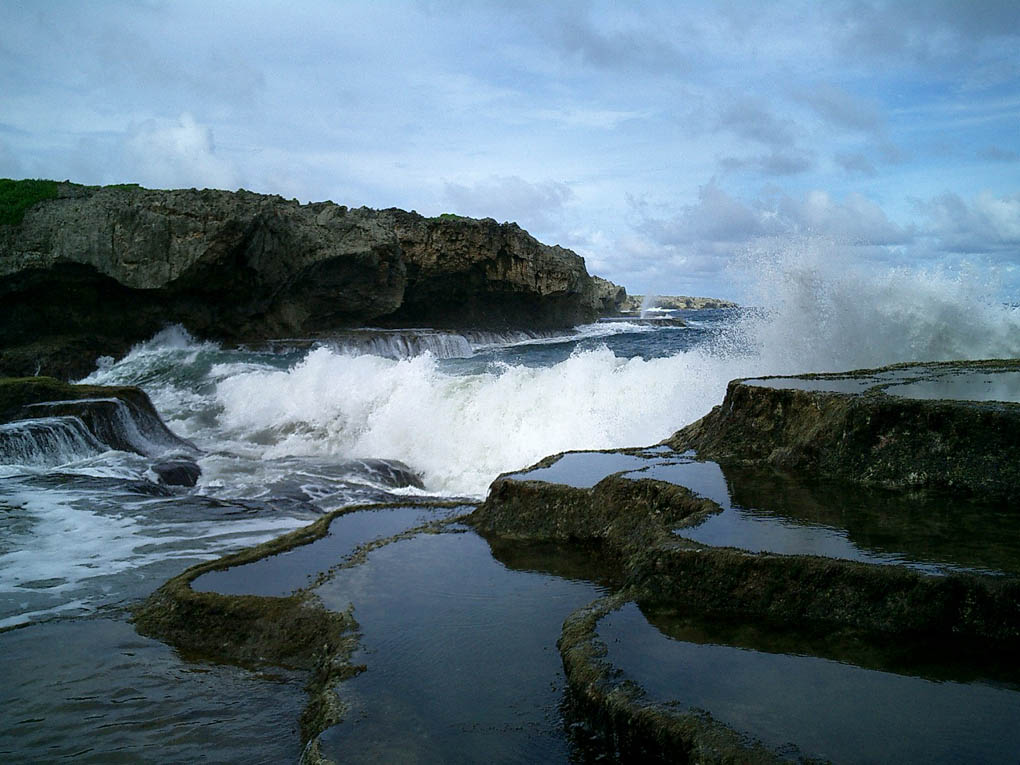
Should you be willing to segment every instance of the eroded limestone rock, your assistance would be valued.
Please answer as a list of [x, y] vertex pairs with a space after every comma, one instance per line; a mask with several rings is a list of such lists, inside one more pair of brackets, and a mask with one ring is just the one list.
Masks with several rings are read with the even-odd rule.
[[515, 224], [450, 216], [430, 218], [399, 210], [351, 209], [331, 202], [305, 203], [245, 191], [189, 190], [158, 191], [133, 187], [91, 187], [59, 183], [57, 197], [35, 203], [19, 223], [0, 226], [0, 373], [73, 375], [87, 372], [99, 354], [118, 355], [169, 323], [180, 323], [196, 335], [228, 342], [250, 342], [283, 337], [311, 337], [349, 326], [562, 329], [590, 321], [615, 306], [620, 290], [589, 277], [582, 258], [569, 250], [541, 244]]

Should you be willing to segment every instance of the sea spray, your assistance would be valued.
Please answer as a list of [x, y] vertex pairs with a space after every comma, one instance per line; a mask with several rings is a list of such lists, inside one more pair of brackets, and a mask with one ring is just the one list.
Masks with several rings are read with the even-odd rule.
[[658, 298], [658, 296], [650, 294], [644, 296], [641, 303], [639, 313], [640, 318], [646, 318], [656, 306]]
[[[435, 493], [481, 496], [498, 473], [519, 469], [557, 451], [645, 445], [660, 441], [720, 403], [728, 381], [739, 377], [847, 370], [905, 361], [1020, 356], [1020, 311], [993, 300], [994, 287], [964, 272], [953, 274], [849, 266], [821, 242], [805, 239], [743, 259], [741, 276], [755, 309], [729, 315], [722, 328], [706, 332], [592, 325], [569, 337], [535, 338], [486, 352], [477, 359], [443, 361], [428, 353], [398, 360], [322, 347], [273, 354], [218, 349], [173, 331], [138, 348], [124, 360], [94, 374], [89, 382], [142, 383], [173, 428], [216, 456], [206, 457], [202, 490], [213, 492], [244, 476], [254, 490], [261, 486], [258, 462], [296, 456], [328, 461], [367, 457], [400, 460], [421, 474], [427, 490]], [[662, 358], [640, 358], [636, 341], [650, 332], [663, 333], [668, 350]], [[542, 345], [574, 343], [570, 356], [543, 356]], [[229, 454], [237, 455], [244, 469], [228, 469]], [[597, 344], [611, 333], [614, 352]], [[232, 487], [233, 496], [244, 496], [245, 488]]]
[[[705, 384], [690, 386], [701, 374], [698, 368], [725, 363], [694, 352], [661, 359], [620, 358], [604, 347], [576, 352], [565, 361], [549, 367], [497, 365], [482, 374], [450, 375], [429, 355], [396, 362], [375, 357], [348, 357], [317, 348], [292, 369], [242, 373], [219, 382], [216, 394], [224, 437], [234, 442], [262, 442], [267, 458], [292, 454], [341, 457], [372, 456], [401, 460], [422, 472], [427, 489], [442, 493], [481, 495], [496, 475], [534, 462], [551, 453], [571, 449], [640, 445], [665, 438], [682, 422], [707, 409], [717, 391]], [[727, 376], [717, 370], [713, 377], [721, 381]]]
[[730, 342], [751, 352], [759, 368], [750, 374], [771, 374], [837, 371], [885, 365], [898, 362], [1020, 357], [1020, 310], [1002, 302], [998, 284], [985, 273], [979, 274], [963, 269], [954, 274], [938, 269], [910, 269], [847, 261], [841, 249], [823, 238], [784, 239], [746, 254], [734, 264], [731, 274], [743, 285], [749, 302], [762, 310], [747, 315], [735, 328]]

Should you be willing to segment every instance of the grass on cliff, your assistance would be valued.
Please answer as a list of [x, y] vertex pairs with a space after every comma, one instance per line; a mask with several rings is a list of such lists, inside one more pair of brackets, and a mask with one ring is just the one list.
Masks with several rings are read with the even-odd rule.
[[34, 179], [22, 180], [0, 179], [0, 225], [17, 225], [23, 220], [25, 212], [36, 203], [47, 199], [51, 199], [57, 196], [58, 185], [56, 181]]

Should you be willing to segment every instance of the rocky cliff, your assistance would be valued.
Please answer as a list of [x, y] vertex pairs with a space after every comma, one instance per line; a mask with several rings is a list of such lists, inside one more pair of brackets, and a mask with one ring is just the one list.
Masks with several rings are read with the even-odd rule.
[[338, 328], [368, 325], [390, 327], [557, 328], [588, 322], [613, 309], [620, 289], [589, 277], [582, 259], [570, 250], [541, 244], [515, 224], [450, 216], [428, 218], [399, 210], [352, 209], [329, 202], [307, 204], [244, 191], [188, 190], [160, 191], [128, 186], [98, 188], [56, 183], [54, 198], [40, 200], [26, 210], [22, 220], [0, 226], [0, 371], [10, 374], [47, 372], [65, 375], [87, 370], [98, 354], [118, 354], [168, 323], [180, 323], [197, 335], [231, 343], [323, 334]]

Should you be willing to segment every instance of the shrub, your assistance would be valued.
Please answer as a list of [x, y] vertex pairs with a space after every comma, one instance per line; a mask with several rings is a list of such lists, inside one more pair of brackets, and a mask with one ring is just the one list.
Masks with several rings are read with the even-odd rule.
[[58, 185], [56, 181], [32, 179], [28, 180], [22, 180], [0, 179], [0, 225], [17, 225], [23, 220], [25, 212], [35, 204], [43, 200], [55, 198], [57, 194]]

